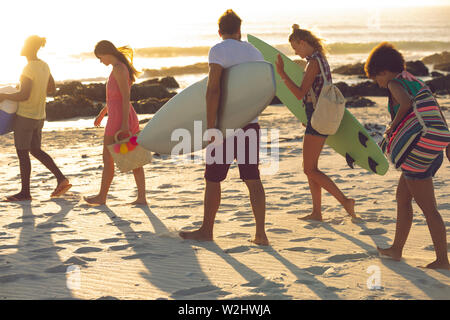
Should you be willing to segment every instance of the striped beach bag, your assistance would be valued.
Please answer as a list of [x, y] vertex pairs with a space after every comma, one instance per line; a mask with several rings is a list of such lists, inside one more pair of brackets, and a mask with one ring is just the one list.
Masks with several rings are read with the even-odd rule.
[[396, 168], [411, 172], [418, 173], [425, 172], [433, 161], [447, 146], [450, 142], [450, 133], [442, 114], [440, 108], [429, 87], [422, 83], [422, 86], [414, 95], [409, 87], [404, 81], [397, 79], [406, 89], [412, 101], [412, 110], [401, 122], [389, 138], [383, 140], [380, 145], [390, 161], [394, 164]]

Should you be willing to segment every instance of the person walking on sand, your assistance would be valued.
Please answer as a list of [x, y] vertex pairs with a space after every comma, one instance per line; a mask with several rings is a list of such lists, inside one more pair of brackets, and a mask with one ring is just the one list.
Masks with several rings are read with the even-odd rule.
[[28, 63], [24, 68], [20, 80], [20, 89], [17, 93], [7, 94], [0, 94], [0, 101], [7, 100], [18, 101], [18, 107], [15, 120], [13, 125], [14, 139], [17, 154], [19, 159], [21, 180], [22, 187], [19, 193], [6, 197], [5, 201], [14, 202], [32, 200], [30, 189], [31, 163], [29, 154], [31, 154], [53, 173], [57, 180], [57, 186], [50, 197], [59, 197], [68, 191], [72, 186], [49, 155], [41, 149], [42, 130], [46, 116], [46, 100], [47, 94], [53, 94], [56, 90], [55, 83], [47, 63], [37, 57], [38, 50], [46, 44], [46, 39], [35, 35], [27, 38], [21, 51], [21, 55], [26, 57]]
[[[106, 113], [108, 114], [107, 124], [105, 128], [103, 150], [103, 161], [104, 165], [103, 170], [100, 190], [97, 195], [83, 198], [86, 202], [92, 205], [103, 205], [106, 203], [108, 192], [114, 176], [114, 162], [107, 146], [113, 144], [117, 132], [120, 139], [127, 135], [134, 135], [139, 132], [139, 122], [135, 111], [130, 101], [130, 92], [131, 86], [138, 74], [132, 63], [133, 53], [132, 49], [128, 47], [117, 48], [110, 41], [104, 40], [97, 43], [94, 52], [99, 61], [107, 66], [112, 65], [113, 68], [106, 85], [106, 105], [100, 112], [94, 122], [95, 126], [99, 126]], [[147, 205], [146, 196], [145, 175], [142, 167], [133, 170], [138, 192], [137, 199], [131, 204], [142, 205]]]
[[[402, 167], [402, 173], [399, 180], [396, 193], [397, 207], [397, 219], [395, 237], [392, 246], [385, 249], [377, 248], [380, 254], [388, 256], [395, 260], [400, 261], [402, 257], [402, 252], [412, 225], [413, 215], [412, 200], [414, 199], [424, 214], [432, 239], [437, 259], [425, 267], [430, 268], [450, 269], [447, 251], [446, 227], [438, 210], [434, 191], [433, 178], [443, 162], [443, 151], [429, 164], [425, 172], [419, 173], [408, 170]], [[407, 90], [411, 91], [414, 96], [422, 87], [422, 83], [406, 71], [404, 58], [400, 52], [387, 42], [383, 42], [373, 49], [368, 58], [365, 65], [365, 71], [368, 77], [372, 79], [381, 87], [389, 90], [388, 110], [392, 121], [386, 130], [385, 134], [390, 135], [402, 121], [412, 108], [412, 101]], [[446, 156], [450, 162], [450, 145], [446, 146]], [[442, 119], [446, 120], [441, 111]]]
[[345, 209], [352, 219], [357, 219], [354, 209], [355, 203], [355, 199], [347, 198], [332, 180], [318, 168], [318, 160], [327, 136], [319, 133], [311, 126], [311, 120], [314, 109], [311, 94], [314, 94], [317, 100], [321, 92], [324, 82], [319, 65], [319, 61], [327, 79], [330, 83], [332, 79], [329, 65], [326, 59], [323, 45], [321, 40], [308, 30], [300, 29], [298, 25], [294, 24], [292, 33], [289, 38], [289, 41], [296, 54], [302, 58], [306, 58], [307, 62], [306, 70], [301, 85], [297, 86], [284, 71], [284, 63], [280, 55], [277, 56], [276, 68], [281, 78], [292, 93], [296, 96], [298, 100], [303, 100], [305, 105], [308, 122], [306, 128], [303, 145], [303, 168], [308, 180], [313, 203], [312, 213], [302, 218], [304, 220], [313, 220], [322, 221], [321, 202], [321, 192], [323, 188], [333, 195]]
[[[206, 95], [207, 113], [207, 129], [216, 128], [217, 114], [220, 102], [221, 88], [221, 81], [223, 70], [237, 64], [253, 61], [264, 61], [262, 54], [250, 43], [241, 41], [241, 18], [231, 9], [225, 12], [219, 19], [219, 35], [224, 40], [211, 48], [209, 54], [209, 75]], [[207, 151], [210, 150], [212, 156], [216, 152], [223, 155], [224, 161], [215, 161], [211, 164], [207, 163], [204, 176], [206, 181], [206, 185], [204, 197], [204, 216], [202, 226], [197, 231], [179, 233], [182, 238], [203, 241], [213, 241], [213, 229], [215, 217], [221, 201], [221, 182], [226, 178], [231, 162], [228, 160], [235, 161], [237, 150], [241, 148], [236, 146], [238, 140], [236, 134], [216, 144], [209, 144]], [[240, 130], [240, 134], [249, 135], [254, 134], [255, 139], [249, 139], [241, 149], [245, 149], [245, 161], [238, 161], [240, 177], [245, 183], [249, 191], [252, 208], [256, 223], [256, 233], [253, 242], [259, 245], [268, 245], [268, 240], [265, 231], [265, 192], [260, 178], [259, 165], [259, 143], [260, 129], [257, 118]], [[234, 158], [226, 156], [226, 147], [228, 139], [234, 139]], [[252, 158], [257, 159], [255, 164], [250, 162]]]

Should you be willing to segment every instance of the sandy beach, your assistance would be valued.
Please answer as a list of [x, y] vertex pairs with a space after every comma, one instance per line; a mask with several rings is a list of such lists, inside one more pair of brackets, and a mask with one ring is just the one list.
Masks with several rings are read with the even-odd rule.
[[[37, 160], [32, 160], [32, 203], [0, 203], [0, 299], [264, 299], [450, 299], [450, 272], [418, 268], [435, 260], [435, 254], [424, 216], [415, 203], [413, 225], [401, 263], [378, 256], [376, 246], [386, 247], [392, 243], [395, 231], [396, 213], [395, 191], [400, 173], [392, 168], [385, 176], [374, 175], [362, 169], [347, 167], [345, 159], [326, 146], [319, 161], [321, 169], [331, 176], [345, 193], [356, 200], [356, 211], [363, 219], [363, 223], [353, 224], [345, 211], [330, 194], [323, 192], [323, 222], [302, 221], [297, 218], [310, 213], [312, 202], [306, 177], [302, 171], [302, 144], [304, 129], [286, 107], [270, 105], [260, 117], [260, 127], [280, 129], [279, 155], [280, 159], [278, 174], [262, 176], [267, 202], [266, 228], [271, 246], [261, 247], [248, 242], [254, 234], [254, 221], [245, 185], [239, 178], [237, 167], [233, 165], [226, 180], [222, 185], [222, 201], [216, 220], [214, 242], [185, 241], [178, 236], [178, 231], [198, 228], [203, 218], [204, 165], [200, 163], [180, 163], [174, 159], [156, 156], [145, 168], [149, 207], [135, 207], [129, 204], [137, 196], [132, 174], [116, 173], [106, 206], [90, 207], [82, 200], [82, 196], [96, 194], [101, 178], [103, 128], [44, 132], [43, 147], [54, 159], [73, 184], [73, 188], [61, 199], [49, 199], [57, 181]], [[15, 193], [20, 186], [20, 173], [12, 135], [0, 136], [0, 197]], [[446, 159], [434, 180], [438, 207], [447, 227], [447, 236], [450, 229], [450, 187], [448, 183], [450, 164]], [[350, 110], [361, 123], [386, 124], [388, 119], [384, 97], [368, 97], [378, 104], [374, 107]], [[448, 96], [438, 100], [447, 110], [443, 112], [450, 120], [450, 100]], [[370, 282], [374, 275], [380, 282]], [[377, 285], [369, 289], [368, 282]]]

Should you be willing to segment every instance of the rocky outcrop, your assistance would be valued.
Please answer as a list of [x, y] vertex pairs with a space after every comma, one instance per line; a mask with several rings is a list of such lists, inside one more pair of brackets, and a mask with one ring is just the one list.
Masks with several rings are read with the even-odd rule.
[[426, 57], [422, 59], [422, 62], [426, 64], [435, 64], [450, 63], [450, 52], [446, 51], [444, 51], [444, 52], [431, 55]]
[[450, 70], [450, 62], [445, 62], [447, 63], [442, 63], [434, 65], [434, 69], [442, 71], [446, 71], [449, 72]]
[[354, 64], [344, 65], [337, 68], [332, 71], [332, 73], [335, 73], [345, 75], [365, 75], [364, 67], [364, 63], [356, 63]]
[[[361, 77], [365, 77], [364, 63], [356, 63], [354, 64], [344, 65], [334, 69], [332, 72], [333, 73], [345, 75], [356, 75]], [[406, 63], [406, 69], [411, 73], [416, 76], [427, 76], [429, 73], [429, 71], [422, 61], [410, 61]]]
[[84, 97], [78, 96], [62, 95], [54, 98], [54, 100], [47, 103], [46, 109], [47, 121], [53, 121], [62, 120], [77, 117], [83, 117], [96, 116], [100, 111], [103, 107], [103, 105], [99, 103], [95, 104], [90, 100]]
[[[54, 100], [47, 103], [46, 111], [47, 115], [47, 120], [52, 121], [67, 119], [75, 117], [87, 117], [96, 116], [103, 107], [106, 100], [106, 87], [104, 83], [100, 83], [82, 84], [81, 82], [73, 81], [68, 83], [58, 84], [57, 91], [54, 96]], [[177, 93], [173, 91], [169, 91], [169, 89], [180, 87], [173, 77], [168, 77], [161, 79], [151, 79], [131, 86], [130, 99], [137, 113], [143, 114], [150, 113], [154, 113], [160, 108], [172, 97]]]
[[449, 75], [437, 78], [427, 81], [426, 83], [434, 93], [441, 94], [449, 94], [450, 92], [450, 75]]
[[376, 105], [376, 103], [371, 100], [367, 99], [368, 98], [361, 97], [357, 96], [359, 97], [351, 97], [347, 99], [346, 104], [346, 108], [354, 108], [371, 107]]
[[422, 61], [408, 61], [410, 62], [406, 62], [406, 69], [412, 74], [416, 76], [427, 76], [429, 75], [429, 71]]
[[370, 81], [366, 81], [364, 82], [349, 86], [347, 83], [341, 82], [336, 83], [336, 85], [345, 97], [366, 96], [387, 96], [387, 90], [383, 88], [378, 87], [374, 82]]

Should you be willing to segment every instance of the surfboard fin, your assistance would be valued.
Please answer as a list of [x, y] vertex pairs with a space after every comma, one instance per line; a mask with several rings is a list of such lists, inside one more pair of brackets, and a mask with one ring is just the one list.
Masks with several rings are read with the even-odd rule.
[[368, 157], [368, 160], [369, 166], [374, 173], [377, 173], [376, 168], [378, 165], [378, 163], [370, 157]]
[[360, 143], [365, 147], [367, 147], [367, 142], [369, 138], [361, 132], [359, 132], [359, 135], [358, 133]]
[[350, 168], [354, 169], [354, 163], [355, 161], [347, 152], [345, 156], [347, 163], [347, 164]]

